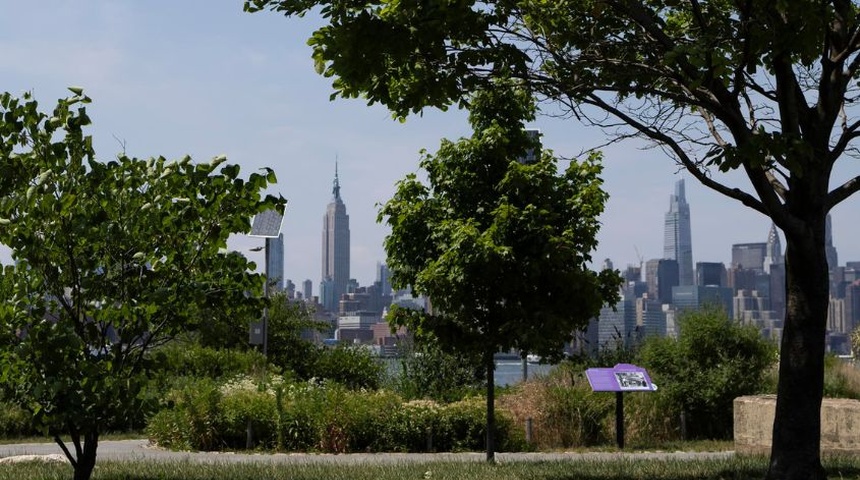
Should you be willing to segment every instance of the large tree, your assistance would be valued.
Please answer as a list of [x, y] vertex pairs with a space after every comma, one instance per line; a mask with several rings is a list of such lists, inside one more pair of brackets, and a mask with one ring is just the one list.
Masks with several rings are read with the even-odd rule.
[[[33, 413], [35, 422], [53, 436], [71, 462], [77, 480], [88, 480], [95, 464], [99, 436], [108, 425], [116, 425], [137, 408], [150, 366], [146, 352], [179, 333], [194, 329], [203, 309], [228, 317], [247, 318], [248, 311], [261, 311], [263, 278], [241, 254], [225, 251], [229, 234], [249, 232], [251, 216], [267, 208], [283, 209], [283, 199], [260, 194], [274, 178], [271, 171], [241, 179], [238, 165], [221, 165], [224, 157], [197, 165], [186, 158], [174, 163], [161, 158], [142, 160], [122, 156], [106, 163], [97, 160], [85, 128], [90, 122], [84, 106], [90, 100], [76, 87], [73, 96], [60, 100], [51, 114], [43, 113], [28, 93], [20, 99], [3, 92], [0, 99], [0, 242], [11, 248], [16, 264], [4, 270], [4, 297], [0, 302], [0, 373], [6, 394]], [[60, 437], [68, 435], [73, 452]]]
[[536, 140], [526, 132], [522, 122], [534, 119], [533, 99], [523, 90], [502, 81], [474, 95], [470, 102], [470, 121], [474, 136], [454, 142], [444, 140], [435, 155], [426, 154], [419, 165], [427, 172], [428, 185], [412, 174], [398, 184], [394, 196], [381, 209], [379, 218], [392, 228], [384, 243], [393, 286], [429, 296], [432, 306], [430, 313], [393, 309], [393, 321], [420, 336], [427, 334], [439, 339], [442, 346], [484, 366], [487, 373], [487, 460], [494, 459], [494, 353], [515, 349], [557, 359], [575, 331], [597, 316], [604, 302], [616, 303], [621, 279], [615, 271], [594, 272], [588, 268], [599, 227], [598, 218], [608, 197], [601, 189], [599, 154], [580, 161], [572, 160], [561, 176], [557, 171], [556, 160], [547, 150], [531, 163], [517, 161], [538, 148]]
[[[655, 143], [705, 186], [768, 217], [785, 233], [787, 310], [781, 346], [779, 387], [768, 478], [824, 478], [820, 458], [820, 409], [823, 387], [824, 340], [828, 303], [828, 267], [824, 250], [825, 220], [828, 211], [860, 189], [860, 176], [831, 186], [831, 174], [838, 160], [856, 154], [855, 140], [860, 134], [860, 119], [854, 104], [860, 60], [860, 26], [857, 3], [847, 0], [812, 1], [586, 0], [389, 1], [385, 0], [252, 0], [245, 3], [246, 10], [272, 9], [290, 15], [302, 15], [316, 8], [326, 22], [309, 39], [319, 72], [334, 79], [335, 95], [383, 103], [400, 117], [430, 106], [443, 108], [463, 102], [469, 94], [500, 74], [521, 78], [555, 110], [606, 130], [609, 140], [638, 136]], [[747, 190], [720, 183], [717, 171], [742, 170], [750, 182]]]

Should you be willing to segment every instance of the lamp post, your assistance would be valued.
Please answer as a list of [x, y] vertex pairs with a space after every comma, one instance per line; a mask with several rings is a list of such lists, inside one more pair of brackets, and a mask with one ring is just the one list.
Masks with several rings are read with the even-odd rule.
[[[269, 271], [270, 255], [270, 244], [272, 239], [280, 237], [280, 234], [284, 215], [275, 210], [267, 210], [255, 216], [252, 223], [252, 228], [249, 236], [264, 238], [265, 242], [264, 253], [265, 259], [264, 276], [265, 274], [264, 294], [264, 298], [269, 299], [269, 289], [270, 275]], [[254, 341], [253, 329], [252, 327], [251, 342], [252, 344], [262, 344], [263, 355], [267, 357], [268, 337], [268, 307], [264, 306], [263, 314], [261, 324], [261, 338], [258, 343]]]

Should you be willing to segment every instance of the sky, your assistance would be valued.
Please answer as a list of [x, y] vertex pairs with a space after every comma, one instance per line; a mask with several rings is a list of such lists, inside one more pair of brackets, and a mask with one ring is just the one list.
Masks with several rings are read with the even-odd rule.
[[[306, 40], [320, 21], [312, 16], [293, 19], [270, 12], [244, 14], [241, 0], [55, 0], [48, 2], [0, 0], [0, 89], [17, 95], [31, 91], [44, 110], [50, 110], [58, 98], [68, 96], [67, 86], [81, 86], [94, 102], [87, 107], [93, 124], [90, 130], [99, 159], [106, 162], [124, 150], [130, 156], [179, 158], [187, 154], [200, 163], [222, 153], [241, 167], [244, 176], [267, 166], [275, 171], [279, 182], [269, 190], [289, 200], [283, 227], [285, 238], [285, 277], [298, 284], [311, 278], [316, 295], [321, 275], [321, 238], [323, 215], [331, 197], [336, 162], [351, 229], [351, 276], [364, 285], [374, 282], [376, 262], [384, 262], [382, 243], [388, 229], [376, 222], [378, 206], [392, 196], [396, 182], [417, 169], [422, 149], [434, 152], [442, 138], [455, 139], [471, 135], [464, 112], [430, 110], [399, 123], [382, 107], [359, 100], [330, 100], [332, 81], [315, 73]], [[661, 151], [630, 141], [605, 147], [604, 187], [610, 196], [593, 258], [597, 267], [608, 257], [617, 269], [663, 255], [663, 220], [675, 182], [684, 178], [691, 215], [694, 261], [731, 262], [731, 244], [766, 241], [771, 222], [765, 217], [698, 184]], [[542, 117], [528, 127], [542, 130], [544, 146], [566, 159], [605, 142], [604, 133], [573, 121]], [[833, 209], [833, 235], [840, 262], [860, 260], [860, 194]], [[262, 264], [261, 253], [250, 252], [263, 240], [241, 236], [231, 239], [230, 246]], [[727, 184], [750, 190], [742, 175], [716, 173]], [[837, 168], [833, 181], [848, 179], [851, 165]], [[0, 246], [0, 262], [10, 263], [10, 251]]]

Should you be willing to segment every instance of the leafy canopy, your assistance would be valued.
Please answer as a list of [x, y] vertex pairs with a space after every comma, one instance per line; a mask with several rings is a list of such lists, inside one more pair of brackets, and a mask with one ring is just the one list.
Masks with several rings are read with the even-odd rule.
[[28, 93], [19, 99], [7, 93], [0, 94], [0, 224], [0, 242], [10, 247], [17, 265], [5, 268], [0, 311], [0, 378], [6, 391], [34, 414], [34, 420], [51, 433], [70, 433], [77, 449], [80, 435], [94, 441], [101, 429], [135, 409], [148, 367], [146, 351], [179, 333], [195, 328], [204, 309], [225, 317], [242, 317], [261, 308], [262, 276], [252, 273], [255, 266], [238, 253], [225, 251], [228, 235], [249, 232], [251, 216], [268, 208], [284, 209], [284, 199], [260, 194], [276, 178], [270, 170], [240, 178], [238, 165], [225, 164], [224, 156], [196, 165], [188, 156], [176, 162], [159, 157], [143, 160], [121, 156], [105, 163], [97, 160], [86, 128], [90, 123], [85, 106], [91, 100], [75, 87], [70, 98], [61, 99], [51, 113], [43, 113]]
[[425, 154], [420, 166], [427, 172], [427, 185], [413, 174], [398, 183], [395, 195], [381, 209], [379, 218], [392, 228], [385, 244], [393, 284], [430, 296], [433, 311], [425, 314], [394, 309], [395, 321], [420, 335], [427, 334], [440, 338], [443, 347], [484, 357], [500, 350], [515, 348], [551, 357], [559, 355], [565, 340], [597, 314], [604, 302], [614, 303], [620, 281], [615, 271], [593, 272], [588, 268], [599, 225], [597, 217], [603, 210], [607, 196], [601, 189], [599, 154], [580, 161], [571, 161], [565, 172], [557, 173], [556, 160], [546, 151], [531, 165], [516, 160], [538, 144], [525, 132], [523, 121], [533, 119], [534, 109], [527, 91], [499, 81], [492, 89], [477, 93], [471, 103], [470, 120], [474, 136], [454, 142], [444, 140], [435, 155]]

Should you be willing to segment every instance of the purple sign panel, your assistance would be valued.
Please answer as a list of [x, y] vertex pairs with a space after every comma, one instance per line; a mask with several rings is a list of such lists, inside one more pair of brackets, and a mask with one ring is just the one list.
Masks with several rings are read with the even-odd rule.
[[647, 372], [644, 368], [631, 364], [618, 364], [611, 368], [591, 368], [586, 370], [586, 376], [594, 392], [595, 391], [619, 392], [630, 391], [651, 391], [656, 390], [657, 386], [653, 385]]

